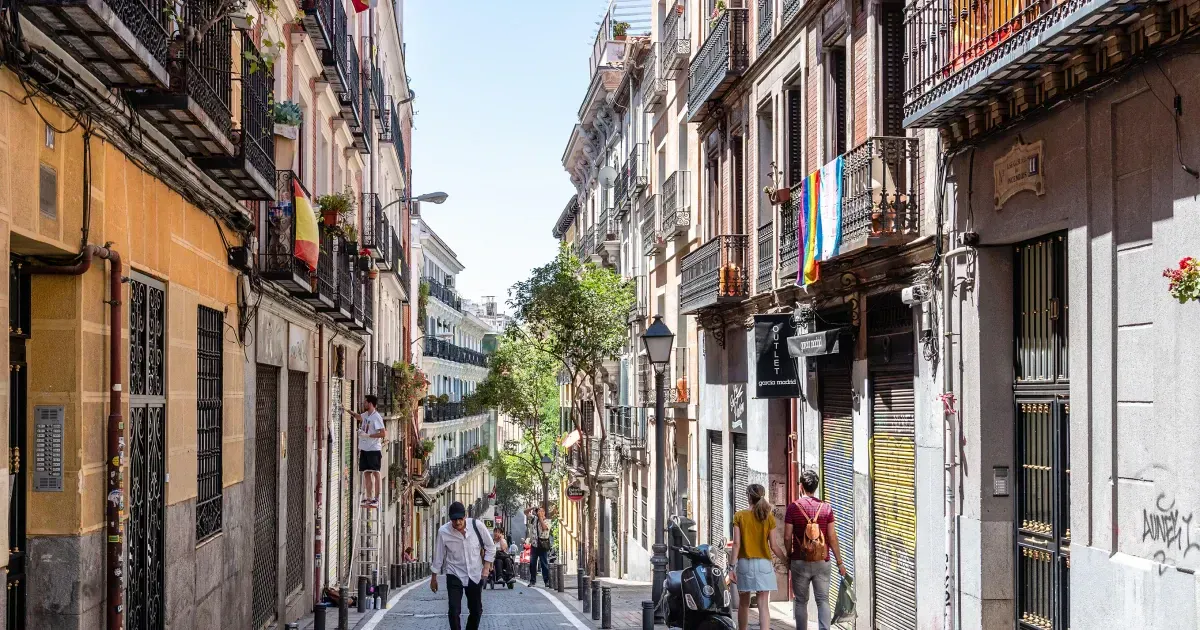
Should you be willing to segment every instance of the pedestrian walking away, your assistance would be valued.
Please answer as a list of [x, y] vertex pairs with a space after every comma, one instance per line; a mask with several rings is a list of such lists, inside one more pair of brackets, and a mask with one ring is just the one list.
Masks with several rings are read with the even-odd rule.
[[831, 505], [816, 498], [815, 494], [819, 485], [819, 476], [814, 470], [805, 470], [801, 475], [802, 496], [788, 507], [785, 519], [785, 539], [790, 549], [790, 562], [796, 629], [807, 629], [809, 592], [810, 584], [816, 601], [819, 630], [830, 630], [831, 612], [829, 599], [830, 583], [830, 558], [835, 559], [841, 576], [846, 574], [834, 525], [834, 515]]
[[462, 630], [460, 622], [461, 603], [464, 593], [467, 599], [469, 615], [467, 621], [466, 630], [477, 630], [482, 616], [482, 593], [483, 583], [490, 573], [495, 556], [496, 548], [493, 538], [482, 523], [475, 519], [467, 519], [465, 505], [456, 501], [449, 506], [449, 521], [438, 530], [430, 569], [431, 573], [430, 588], [435, 594], [439, 587], [439, 575], [445, 576], [448, 599], [448, 618], [450, 630]]
[[787, 557], [775, 534], [776, 521], [764, 487], [759, 484], [752, 484], [745, 488], [750, 508], [736, 513], [733, 520], [733, 542], [730, 578], [739, 588], [738, 630], [747, 630], [751, 595], [756, 592], [760, 619], [760, 629], [770, 629], [770, 593], [776, 590], [776, 577], [771, 554], [782, 561]]
[[362, 506], [370, 508], [377, 508], [381, 485], [380, 475], [382, 455], [382, 442], [387, 436], [385, 425], [382, 417], [377, 410], [378, 398], [368, 394], [365, 398], [365, 410], [361, 413], [347, 410], [359, 423], [359, 470], [364, 473], [364, 492]]
[[548, 588], [550, 584], [549, 552], [552, 546], [552, 542], [550, 530], [550, 522], [546, 517], [545, 510], [539, 507], [534, 514], [534, 531], [536, 537], [533, 544], [530, 569], [530, 587], [536, 586], [538, 567], [540, 563], [544, 583]]

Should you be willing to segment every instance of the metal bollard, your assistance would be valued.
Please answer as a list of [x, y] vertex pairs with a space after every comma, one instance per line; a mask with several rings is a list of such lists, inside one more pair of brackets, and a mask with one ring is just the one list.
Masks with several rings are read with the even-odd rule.
[[602, 599], [601, 628], [604, 630], [610, 630], [612, 627], [612, 613], [611, 588], [605, 585], [602, 589]]
[[326, 617], [327, 605], [323, 603], [318, 605], [313, 609], [314, 617], [314, 621], [313, 630], [326, 630]]
[[654, 630], [655, 603], [652, 600], [644, 600], [642, 603], [642, 630]]
[[357, 612], [362, 613], [367, 610], [368, 580], [367, 576], [359, 576], [357, 586]]
[[548, 590], [552, 591], [556, 590], [556, 571], [551, 570], [542, 576], [545, 578], [547, 574], [549, 579], [548, 578], [545, 585]]
[[582, 578], [580, 598], [583, 603], [583, 612], [586, 614], [590, 614], [591, 608], [590, 581], [589, 576], [585, 575]]
[[401, 586], [407, 584], [407, 575], [408, 563], [402, 563], [397, 565], [396, 566], [396, 572], [397, 578], [395, 584]]
[[577, 598], [581, 601], [585, 599], [584, 595], [586, 590], [585, 580], [586, 580], [581, 568], [577, 572]]
[[601, 586], [599, 582], [594, 579], [591, 584], [591, 613], [593, 621], [601, 619]]
[[385, 609], [388, 607], [389, 585], [384, 584], [378, 586], [376, 590], [380, 601], [379, 609]]
[[565, 580], [566, 576], [565, 569], [565, 565], [561, 563], [556, 565], [556, 591], [562, 594], [565, 590]]
[[338, 630], [350, 630], [349, 625], [349, 589], [344, 587], [340, 587], [339, 592]]

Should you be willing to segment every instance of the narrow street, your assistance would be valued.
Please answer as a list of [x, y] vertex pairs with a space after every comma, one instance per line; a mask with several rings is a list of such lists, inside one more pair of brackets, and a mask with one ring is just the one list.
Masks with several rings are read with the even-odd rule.
[[[529, 588], [526, 583], [518, 582], [514, 589], [485, 589], [483, 595], [484, 613], [479, 630], [499, 630], [516, 626], [523, 630], [558, 630], [563, 627], [584, 630], [594, 627], [589, 618], [586, 622], [582, 614], [564, 604], [558, 593], [541, 588]], [[412, 589], [402, 593], [400, 597], [384, 615], [371, 620], [361, 626], [361, 630], [415, 630], [446, 625], [447, 599], [443, 580], [437, 593], [430, 592], [427, 579], [415, 584]], [[464, 596], [462, 622], [465, 628], [467, 613]]]

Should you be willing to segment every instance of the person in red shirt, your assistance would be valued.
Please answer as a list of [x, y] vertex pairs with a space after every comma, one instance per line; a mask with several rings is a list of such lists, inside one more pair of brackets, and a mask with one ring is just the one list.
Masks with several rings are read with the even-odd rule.
[[[831, 505], [815, 497], [819, 484], [819, 476], [814, 470], [805, 470], [801, 475], [802, 497], [788, 506], [785, 518], [785, 543], [789, 549], [796, 628], [808, 629], [808, 605], [810, 583], [816, 600], [819, 630], [829, 630], [831, 621], [829, 597], [831, 572], [830, 557], [836, 560], [839, 573], [844, 576], [846, 572], [841, 555], [834, 523], [835, 519]], [[804, 530], [811, 521], [817, 523], [824, 534], [827, 547], [825, 561], [807, 562], [802, 555]]]

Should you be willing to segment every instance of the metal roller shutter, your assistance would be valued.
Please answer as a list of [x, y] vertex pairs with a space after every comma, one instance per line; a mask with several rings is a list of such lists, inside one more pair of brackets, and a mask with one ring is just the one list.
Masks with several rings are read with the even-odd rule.
[[[354, 502], [353, 473], [355, 469], [354, 456], [356, 445], [355, 436], [358, 424], [343, 411], [339, 411], [340, 414], [346, 416], [342, 424], [343, 429], [342, 442], [342, 455], [340, 472], [342, 487], [342, 507], [341, 540], [342, 557], [341, 572], [343, 584], [348, 584], [351, 574], [351, 553], [352, 517], [354, 510]], [[354, 402], [353, 384], [349, 379], [342, 379], [342, 398], [348, 407], [360, 407]]]
[[914, 387], [912, 369], [872, 373], [872, 422], [871, 460], [873, 487], [872, 513], [874, 570], [875, 626], [882, 630], [916, 630], [916, 590], [915, 557], [916, 548]]
[[[819, 387], [821, 406], [823, 498], [831, 504], [835, 517], [835, 528], [839, 542], [839, 548], [848, 573], [854, 574], [854, 485], [853, 460], [853, 413], [851, 369], [848, 361], [834, 359], [819, 369]], [[831, 580], [830, 601], [835, 603], [840, 583], [836, 577]]]
[[746, 489], [749, 484], [748, 477], [748, 457], [747, 436], [743, 434], [732, 434], [733, 450], [733, 483], [730, 489], [731, 503], [735, 512], [748, 508], [748, 499], [746, 495]]
[[709, 438], [708, 459], [709, 463], [708, 524], [708, 536], [709, 544], [715, 547], [724, 545], [724, 496], [723, 492], [724, 480], [724, 460], [723, 437], [722, 433], [717, 431], [709, 431]]
[[[340, 532], [342, 498], [341, 491], [342, 487], [340, 470], [343, 406], [341, 379], [334, 376], [331, 380], [329, 443], [326, 466], [328, 487], [327, 512], [325, 524], [326, 554], [326, 576], [327, 586], [340, 584], [341, 537]], [[319, 439], [326, 439], [325, 435]]]

